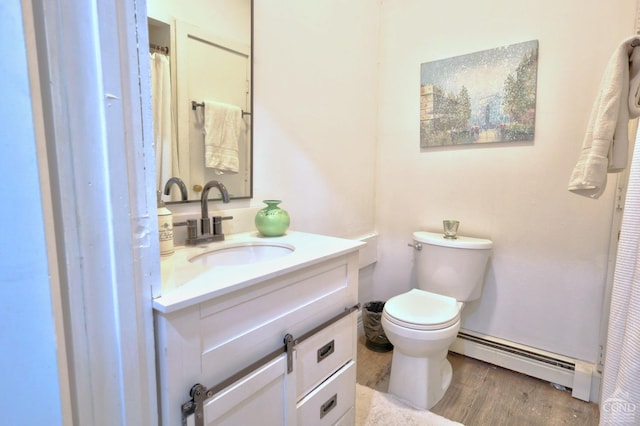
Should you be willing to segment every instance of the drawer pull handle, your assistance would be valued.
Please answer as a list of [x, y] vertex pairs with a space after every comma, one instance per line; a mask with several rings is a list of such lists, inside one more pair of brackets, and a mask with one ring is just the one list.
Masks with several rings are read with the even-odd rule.
[[324, 403], [320, 408], [320, 417], [321, 419], [333, 409], [336, 407], [337, 403], [337, 394], [334, 394], [331, 398]]
[[335, 347], [335, 343], [334, 340], [333, 340], [328, 343], [317, 350], [317, 363], [321, 362], [323, 360], [334, 352]]

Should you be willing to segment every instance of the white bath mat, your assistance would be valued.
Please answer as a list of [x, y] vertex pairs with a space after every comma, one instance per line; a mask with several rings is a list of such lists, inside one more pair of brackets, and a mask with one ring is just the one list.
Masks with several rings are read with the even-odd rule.
[[418, 410], [408, 405], [392, 395], [376, 391], [368, 387], [356, 384], [356, 426], [442, 426], [463, 425], [425, 410]]

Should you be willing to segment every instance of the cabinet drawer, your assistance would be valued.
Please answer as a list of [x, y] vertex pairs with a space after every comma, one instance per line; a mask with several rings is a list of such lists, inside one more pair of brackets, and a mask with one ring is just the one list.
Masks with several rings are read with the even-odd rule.
[[336, 426], [353, 426], [355, 423], [355, 406], [352, 406], [342, 417], [333, 425]]
[[351, 361], [325, 382], [311, 392], [297, 404], [297, 425], [311, 425], [315, 426], [332, 425], [341, 420], [346, 413], [355, 406], [355, 382], [356, 370], [354, 361]]
[[357, 312], [353, 312], [331, 325], [319, 331], [296, 346], [297, 376], [297, 400], [301, 399], [311, 390], [344, 365], [355, 357], [356, 328]]

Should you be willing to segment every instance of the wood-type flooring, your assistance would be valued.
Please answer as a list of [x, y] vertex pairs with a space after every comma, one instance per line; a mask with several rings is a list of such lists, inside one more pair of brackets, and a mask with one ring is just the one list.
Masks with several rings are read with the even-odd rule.
[[[573, 398], [570, 392], [556, 388], [550, 383], [454, 353], [449, 352], [448, 358], [453, 368], [452, 382], [444, 397], [430, 411], [468, 426], [545, 426], [566, 425], [597, 426], [599, 422], [599, 410], [597, 404], [589, 403]], [[364, 346], [365, 338], [361, 336], [358, 342], [357, 383], [387, 393], [391, 363], [392, 352], [382, 353], [373, 352]]]

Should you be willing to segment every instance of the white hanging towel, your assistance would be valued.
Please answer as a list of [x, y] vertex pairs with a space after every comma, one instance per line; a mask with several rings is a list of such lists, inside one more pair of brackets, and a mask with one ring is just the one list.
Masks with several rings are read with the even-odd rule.
[[236, 106], [219, 102], [204, 100], [204, 115], [205, 166], [214, 169], [215, 173], [220, 174], [232, 172], [236, 174], [239, 170], [238, 143], [243, 122], [242, 117], [242, 109]]
[[640, 116], [640, 48], [636, 49], [632, 45], [632, 41], [640, 42], [640, 37], [634, 36], [624, 41], [611, 56], [600, 85], [599, 93], [594, 103], [579, 158], [570, 178], [568, 189], [574, 193], [596, 199], [604, 192], [608, 173], [616, 173], [621, 171], [627, 166], [629, 141], [628, 136], [629, 119]]

